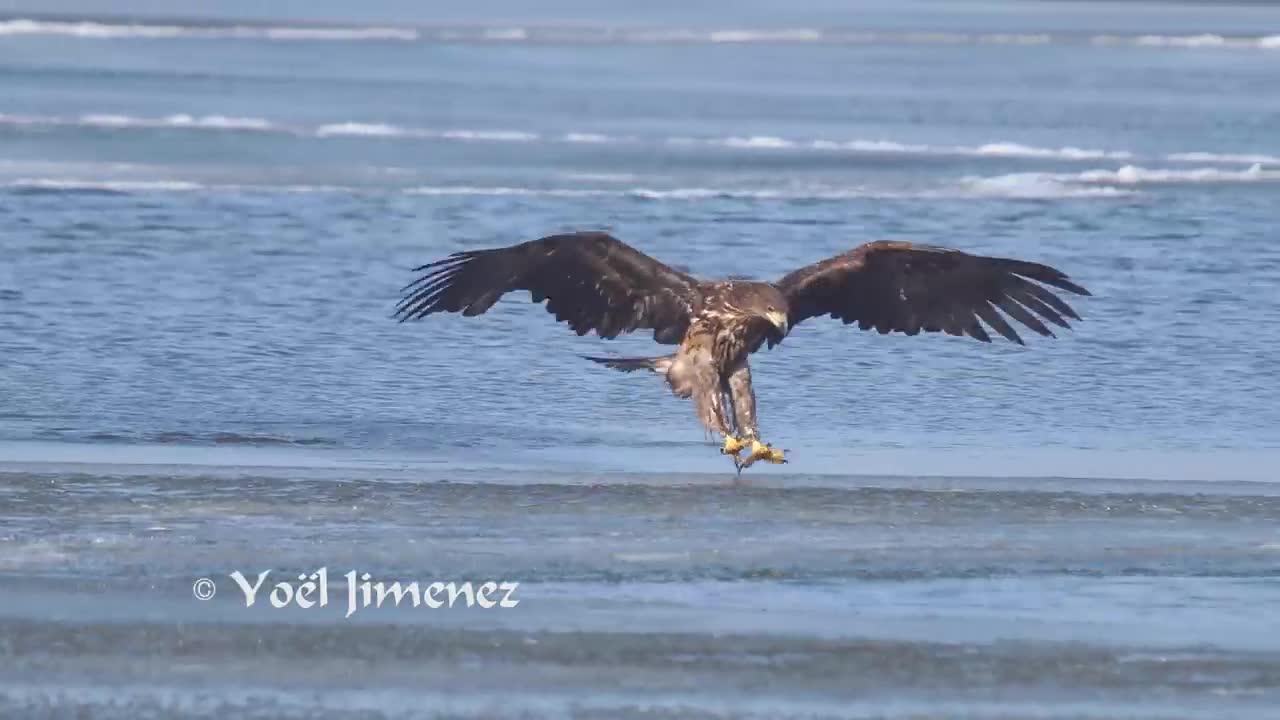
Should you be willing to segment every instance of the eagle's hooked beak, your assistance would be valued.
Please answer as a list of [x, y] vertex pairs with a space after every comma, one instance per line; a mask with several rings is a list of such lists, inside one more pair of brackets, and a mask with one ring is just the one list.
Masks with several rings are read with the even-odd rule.
[[771, 322], [784, 337], [788, 333], [788, 318], [787, 313], [776, 310], [772, 310], [765, 313], [765, 318]]

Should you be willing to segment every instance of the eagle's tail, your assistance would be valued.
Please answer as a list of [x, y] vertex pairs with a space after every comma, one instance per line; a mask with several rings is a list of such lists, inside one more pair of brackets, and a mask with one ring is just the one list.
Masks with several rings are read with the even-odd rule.
[[650, 358], [611, 358], [582, 356], [586, 359], [616, 369], [626, 372], [631, 372], [639, 370], [649, 370], [659, 374], [665, 375], [672, 363], [675, 355]]

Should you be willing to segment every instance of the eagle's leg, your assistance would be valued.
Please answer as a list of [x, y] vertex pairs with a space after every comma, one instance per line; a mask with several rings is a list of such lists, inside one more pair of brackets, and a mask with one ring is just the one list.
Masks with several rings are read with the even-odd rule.
[[693, 352], [686, 353], [682, 351], [667, 373], [668, 382], [677, 396], [692, 397], [698, 419], [706, 430], [713, 433], [717, 432], [726, 437], [722, 452], [733, 455], [736, 464], [736, 454], [745, 447], [746, 443], [737, 439], [732, 426], [732, 411], [726, 411], [726, 404], [730, 402], [722, 380], [708, 354]]
[[749, 364], [745, 361], [730, 373], [728, 380], [731, 402], [738, 431], [745, 441], [749, 441], [751, 446], [750, 455], [739, 463], [740, 470], [750, 466], [759, 460], [765, 460], [772, 463], [779, 464], [786, 462], [783, 450], [775, 449], [759, 440], [756, 412], [756, 405]]
[[744, 435], [743, 427], [740, 422], [736, 422], [737, 418], [737, 412], [732, 391], [726, 378], [721, 380], [720, 389], [722, 403], [728, 403], [728, 411], [725, 415], [724, 424], [728, 426], [730, 418], [735, 421], [736, 428], [730, 428], [737, 431], [725, 432], [725, 440], [720, 453], [734, 456], [735, 465], [740, 464], [736, 455], [749, 445], [749, 438]]

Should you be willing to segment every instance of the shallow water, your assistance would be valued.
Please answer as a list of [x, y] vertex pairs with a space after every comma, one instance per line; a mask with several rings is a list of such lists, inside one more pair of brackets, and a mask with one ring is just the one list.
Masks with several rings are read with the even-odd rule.
[[[1280, 185], [1280, 11], [1266, 6], [1040, 3], [743, 4], [729, 22], [717, 8], [554, 2], [534, 10], [493, 0], [425, 11], [407, 3], [315, 4], [307, 17], [281, 19], [253, 3], [173, 3], [169, 17], [112, 18], [94, 3], [63, 0], [34, 9], [0, 2], [0, 248], [0, 715], [339, 717], [473, 716], [696, 717], [1080, 717], [1261, 716], [1280, 695], [1279, 391], [1272, 358], [1280, 351], [1276, 190]], [[900, 238], [1052, 263], [1094, 293], [1071, 301], [1085, 322], [1022, 347], [945, 337], [885, 337], [814, 319], [753, 361], [764, 436], [790, 452], [791, 465], [754, 468], [737, 481], [684, 405], [653, 379], [606, 372], [578, 355], [649, 353], [648, 338], [579, 339], [523, 297], [509, 297], [484, 316], [398, 325], [388, 317], [412, 267], [459, 249], [492, 246], [582, 227], [603, 227], [659, 258], [701, 274], [771, 277], [873, 238]], [[394, 581], [519, 581], [521, 605], [508, 609], [366, 608], [345, 619], [341, 593], [328, 608], [245, 608], [229, 572], [295, 577], [322, 567]], [[213, 601], [191, 596], [198, 577], [216, 581]]]
[[[0, 558], [0, 623], [10, 661], [0, 676], [1, 708], [28, 714], [87, 707], [95, 717], [132, 717], [143, 711], [203, 716], [495, 716], [542, 715], [727, 717], [927, 715], [1097, 717], [1221, 716], [1225, 710], [1259, 714], [1280, 699], [1277, 614], [1280, 498], [1268, 484], [1028, 479], [966, 479], [773, 475], [734, 482], [717, 475], [543, 474], [419, 467], [396, 472], [281, 467], [273, 470], [187, 465], [145, 467], [90, 465], [15, 469], [4, 474], [6, 527]], [[518, 582], [512, 608], [349, 605], [345, 574], [351, 571], [389, 582]], [[289, 581], [324, 567], [330, 576], [329, 605], [271, 608], [265, 594], [250, 608], [229, 573]], [[191, 584], [203, 576], [217, 584], [213, 600], [196, 601]]]

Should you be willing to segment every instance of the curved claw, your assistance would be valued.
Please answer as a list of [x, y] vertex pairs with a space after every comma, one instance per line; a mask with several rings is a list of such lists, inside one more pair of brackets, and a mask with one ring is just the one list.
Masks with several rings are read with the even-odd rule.
[[775, 464], [785, 464], [787, 461], [783, 450], [774, 448], [768, 444], [761, 443], [757, 440], [753, 440], [750, 455], [740, 462], [735, 462], [738, 468], [739, 473], [759, 460], [763, 460]]

